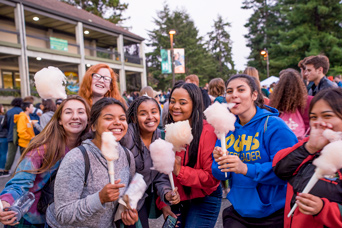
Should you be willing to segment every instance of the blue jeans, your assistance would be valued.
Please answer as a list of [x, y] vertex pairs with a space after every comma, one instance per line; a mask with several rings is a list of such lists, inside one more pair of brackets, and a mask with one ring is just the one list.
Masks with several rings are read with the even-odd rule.
[[201, 228], [212, 228], [215, 226], [220, 210], [222, 198], [222, 189], [220, 184], [217, 189], [211, 195], [186, 201], [183, 201], [178, 204], [170, 207], [175, 215], [180, 214], [177, 219], [181, 223], [178, 223], [178, 227], [183, 228], [194, 228], [192, 227]]
[[7, 138], [0, 138], [0, 169], [4, 169], [5, 167], [6, 160], [7, 156], [8, 145]]

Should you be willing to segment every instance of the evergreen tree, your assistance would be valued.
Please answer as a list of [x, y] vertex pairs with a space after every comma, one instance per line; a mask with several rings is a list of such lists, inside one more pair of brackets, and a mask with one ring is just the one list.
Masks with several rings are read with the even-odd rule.
[[123, 18], [122, 12], [123, 13], [128, 7], [128, 3], [120, 3], [120, 0], [60, 0], [67, 3], [71, 5], [79, 7], [93, 14], [103, 18], [115, 24], [118, 24], [129, 18]]
[[297, 65], [300, 60], [307, 56], [322, 54], [326, 55], [329, 58], [331, 67], [330, 68], [329, 74], [341, 74], [342, 72], [341, 66], [342, 56], [342, 52], [341, 48], [342, 44], [342, 34], [341, 30], [342, 22], [342, 6], [339, 0], [331, 0], [327, 1], [321, 0], [279, 0], [278, 6], [284, 16], [284, 24], [287, 26], [281, 31], [279, 31], [278, 42], [273, 44], [271, 49], [275, 56], [271, 59], [270, 64], [279, 71], [279, 70], [290, 67], [297, 68]]
[[222, 16], [219, 15], [216, 21], [214, 21], [213, 31], [208, 33], [209, 39], [207, 45], [208, 50], [216, 61], [217, 63], [217, 72], [216, 76], [224, 79], [225, 81], [231, 75], [236, 73], [234, 67], [234, 63], [232, 57], [232, 43], [230, 39], [230, 35], [226, 29], [230, 27], [230, 22], [223, 22]]
[[170, 49], [170, 43], [169, 30], [174, 29], [178, 32], [174, 36], [174, 48], [185, 48], [185, 74], [176, 74], [176, 81], [181, 79], [184, 80], [185, 76], [191, 74], [195, 74], [199, 76], [201, 86], [203, 85], [216, 74], [216, 64], [213, 58], [206, 50], [203, 43], [203, 38], [198, 35], [198, 30], [195, 26], [193, 21], [185, 11], [177, 11], [171, 12], [167, 4], [165, 5], [163, 10], [156, 13], [158, 17], [154, 19], [156, 29], [149, 31], [149, 41], [148, 45], [155, 48], [153, 52], [145, 54], [147, 57], [148, 69], [150, 77], [157, 79], [158, 83], [150, 86], [165, 90], [168, 88], [172, 87], [172, 74], [164, 75], [161, 72], [161, 64], [160, 49]]

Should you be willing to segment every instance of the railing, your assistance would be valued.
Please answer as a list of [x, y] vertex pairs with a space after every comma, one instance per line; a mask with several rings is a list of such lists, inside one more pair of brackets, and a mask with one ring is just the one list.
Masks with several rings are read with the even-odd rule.
[[[11, 34], [13, 34], [6, 37], [6, 36], [1, 35], [0, 41], [10, 42], [11, 43], [15, 43], [17, 44], [18, 42], [19, 32], [15, 31], [12, 31], [0, 28], [0, 32]], [[12, 35], [15, 35], [15, 39], [14, 36]]]
[[138, 56], [132, 55], [126, 53], [124, 54], [125, 62], [137, 64], [142, 64], [142, 58]]
[[92, 50], [90, 51], [93, 52], [91, 56], [97, 57], [100, 58], [110, 59], [113, 60], [120, 61], [121, 56], [119, 52], [113, 51], [109, 49], [98, 47], [85, 46], [85, 50], [86, 49]]

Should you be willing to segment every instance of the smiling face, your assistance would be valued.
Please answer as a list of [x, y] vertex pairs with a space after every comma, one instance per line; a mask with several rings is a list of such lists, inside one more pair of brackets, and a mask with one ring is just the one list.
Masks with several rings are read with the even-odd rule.
[[[92, 81], [91, 90], [92, 88], [93, 97], [104, 97], [104, 96], [110, 89], [110, 84], [112, 83], [104, 81], [104, 78], [97, 79], [93, 77]], [[110, 77], [111, 79], [111, 75], [109, 69], [105, 68], [100, 68], [96, 73], [102, 76]]]
[[254, 102], [257, 98], [257, 91], [251, 92], [251, 88], [250, 87], [244, 79], [237, 78], [229, 82], [227, 86], [226, 97], [226, 101], [229, 103], [235, 103], [236, 105], [232, 108], [230, 110], [232, 113], [239, 116], [240, 120], [245, 119], [249, 120], [255, 115], [256, 109]]
[[97, 142], [101, 142], [101, 136], [103, 132], [112, 132], [115, 137], [116, 137], [116, 141], [120, 141], [122, 137], [126, 134], [128, 125], [126, 119], [126, 115], [123, 109], [120, 105], [114, 104], [106, 106], [103, 110], [102, 110], [100, 115], [96, 122], [92, 127], [92, 131], [95, 131], [95, 139]]
[[83, 103], [77, 100], [71, 100], [67, 102], [66, 102], [62, 110], [61, 117], [58, 124], [62, 125], [65, 131], [67, 136], [79, 136], [87, 126], [87, 116], [85, 107]]
[[174, 121], [174, 122], [188, 120], [191, 122], [191, 116], [193, 108], [193, 103], [190, 97], [188, 91], [182, 88], [178, 88], [173, 91], [173, 92], [171, 96], [169, 107], [169, 111]]
[[335, 114], [333, 110], [327, 102], [322, 99], [316, 102], [313, 107], [309, 115], [310, 117], [310, 124], [311, 128], [315, 123], [320, 123], [322, 122], [329, 123], [333, 126], [332, 130], [337, 131], [342, 131], [342, 119], [341, 119]]
[[158, 105], [153, 101], [152, 100], [148, 100], [141, 103], [138, 108], [137, 113], [138, 122], [140, 130], [140, 134], [149, 133], [153, 133], [157, 128], [159, 124], [160, 120], [160, 114]]

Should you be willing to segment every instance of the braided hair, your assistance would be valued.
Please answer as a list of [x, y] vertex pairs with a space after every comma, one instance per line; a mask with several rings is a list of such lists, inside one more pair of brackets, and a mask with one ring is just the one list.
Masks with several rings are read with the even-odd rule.
[[133, 124], [134, 132], [134, 137], [137, 142], [138, 147], [140, 154], [142, 150], [143, 152], [143, 143], [140, 136], [140, 129], [138, 121], [138, 109], [141, 103], [148, 101], [152, 101], [156, 103], [160, 114], [161, 112], [160, 107], [157, 101], [153, 98], [146, 96], [140, 96], [133, 100], [133, 101], [129, 107], [127, 113], [127, 120], [128, 124], [132, 123]]

